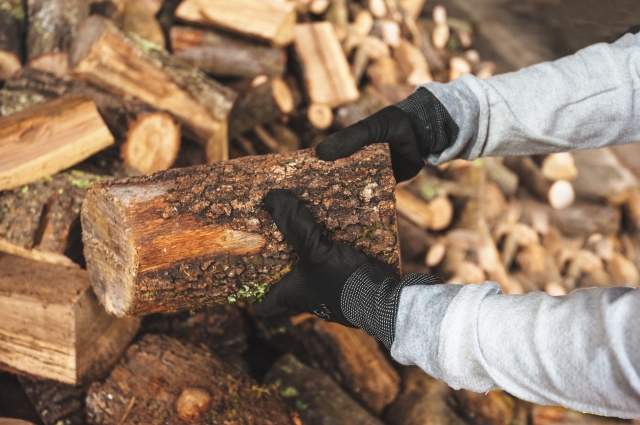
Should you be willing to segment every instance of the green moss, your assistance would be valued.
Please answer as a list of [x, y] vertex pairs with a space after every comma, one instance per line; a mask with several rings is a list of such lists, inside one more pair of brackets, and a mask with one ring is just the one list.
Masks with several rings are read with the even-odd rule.
[[99, 176], [91, 174], [76, 170], [72, 170], [70, 178], [70, 184], [81, 189], [84, 189], [96, 182], [100, 181], [104, 179], [104, 177]]
[[308, 408], [308, 405], [303, 402], [302, 400], [298, 399], [296, 401], [296, 409], [300, 411], [305, 410]]
[[152, 298], [157, 296], [159, 292], [155, 291], [141, 291], [140, 290], [139, 295], [141, 298]]
[[160, 46], [145, 39], [133, 33], [128, 33], [129, 36], [145, 51], [150, 51], [154, 50], [157, 51], [162, 50], [161, 46]]
[[286, 398], [295, 397], [298, 395], [298, 391], [293, 387], [287, 387], [281, 392], [281, 396]]
[[362, 232], [360, 236], [356, 241], [356, 243], [360, 242], [370, 237], [371, 234], [377, 230], [381, 229], [383, 227], [381, 223], [377, 223], [374, 225], [369, 227], [365, 227]]

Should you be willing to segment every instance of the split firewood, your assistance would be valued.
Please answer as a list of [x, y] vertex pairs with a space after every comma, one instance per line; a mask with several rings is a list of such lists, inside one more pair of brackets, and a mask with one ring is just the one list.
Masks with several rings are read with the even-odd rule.
[[311, 103], [307, 110], [307, 117], [310, 123], [316, 128], [320, 130], [324, 130], [329, 128], [332, 125], [334, 116], [332, 109], [328, 105], [316, 103]]
[[175, 424], [228, 422], [288, 425], [293, 424], [281, 399], [272, 389], [259, 386], [252, 378], [223, 362], [204, 348], [185, 344], [164, 335], [145, 335], [142, 339], [130, 346], [121, 360], [103, 382], [94, 382], [89, 389], [86, 400], [88, 423], [96, 424], [143, 423], [170, 422]]
[[309, 313], [291, 317], [281, 317], [257, 321], [257, 325], [261, 332], [261, 336], [283, 352], [292, 352], [297, 358], [322, 370], [339, 384], [356, 400], [376, 415], [380, 414], [396, 397], [399, 391], [400, 378], [380, 348], [378, 342], [362, 330], [349, 328], [333, 323], [322, 321]]
[[295, 29], [295, 51], [301, 67], [306, 91], [311, 102], [326, 105], [332, 108], [357, 100], [359, 96], [359, 92], [334, 28], [330, 22], [316, 22], [312, 23], [296, 24]]
[[221, 77], [231, 77], [254, 78], [259, 75], [274, 76], [282, 77], [285, 72], [286, 62], [286, 53], [284, 49], [254, 43], [220, 32], [175, 26], [170, 29], [171, 44], [174, 55], [197, 67], [207, 73]]
[[85, 21], [79, 30], [70, 55], [70, 63], [76, 76], [86, 80], [117, 96], [130, 96], [170, 113], [181, 122], [186, 133], [205, 146], [207, 150], [207, 157], [210, 162], [226, 159], [228, 147], [227, 138], [227, 117], [236, 96], [235, 92], [206, 77], [202, 72], [185, 64], [154, 45], [145, 44], [140, 39], [134, 40], [116, 28], [115, 24], [95, 14]]
[[363, 90], [359, 99], [352, 103], [339, 107], [336, 111], [335, 115], [336, 127], [340, 129], [350, 126], [368, 117], [382, 109], [390, 105], [390, 102], [382, 95], [378, 89], [371, 85], [367, 85]]
[[570, 410], [560, 406], [553, 406], [533, 405], [531, 409], [531, 421], [532, 425], [559, 425], [563, 424], [568, 425], [621, 425], [629, 422], [618, 419], [586, 414]]
[[78, 268], [50, 265], [0, 253], [0, 316], [0, 332], [3, 336], [0, 343], [0, 368], [16, 371], [73, 385], [80, 385], [100, 377], [113, 364], [136, 333], [139, 325], [139, 319], [118, 319], [107, 314], [94, 295], [87, 272]]
[[464, 425], [465, 423], [452, 409], [448, 404], [452, 391], [445, 383], [429, 376], [416, 366], [402, 368], [402, 391], [396, 401], [390, 406], [385, 415], [386, 422], [390, 425]]
[[439, 196], [428, 202], [414, 195], [402, 186], [397, 186], [395, 193], [398, 212], [423, 230], [432, 230], [439, 231], [445, 229], [450, 225], [453, 218], [453, 206], [446, 196]]
[[[385, 56], [373, 61], [367, 68], [367, 74], [369, 78], [377, 87], [384, 86], [397, 87], [403, 80], [398, 62], [390, 57]], [[411, 91], [415, 87], [411, 86]]]
[[550, 221], [564, 233], [568, 235], [587, 235], [595, 233], [599, 233], [607, 235], [619, 233], [621, 223], [621, 213], [620, 208], [612, 206], [604, 205], [581, 203], [576, 204], [563, 210], [550, 210]]
[[279, 143], [282, 147], [281, 152], [289, 152], [299, 150], [301, 145], [300, 138], [295, 132], [285, 125], [281, 123], [277, 122], [273, 122], [268, 125], [269, 129]]
[[516, 256], [516, 261], [518, 265], [528, 279], [535, 284], [538, 289], [544, 288], [550, 284], [558, 285], [563, 281], [559, 270], [552, 256], [544, 246], [536, 243], [524, 247]]
[[22, 67], [21, 59], [23, 56], [23, 37], [25, 22], [25, 12], [22, 0], [5, 0], [0, 6], [0, 81], [4, 80], [8, 78]]
[[262, 126], [256, 126], [253, 131], [256, 136], [257, 140], [265, 147], [268, 153], [281, 153], [289, 151], [278, 142], [279, 141]]
[[436, 243], [429, 248], [426, 254], [425, 259], [425, 265], [428, 267], [436, 267], [441, 263], [445, 256], [447, 249], [445, 243]]
[[385, 0], [368, 0], [367, 3], [370, 11], [374, 17], [381, 19], [386, 17], [388, 12], [387, 7]]
[[325, 17], [327, 21], [332, 23], [334, 27], [339, 40], [342, 41], [346, 38], [348, 31], [349, 17], [349, 13], [347, 4], [347, 0], [330, 0], [326, 13]]
[[122, 28], [126, 31], [130, 32], [160, 47], [164, 47], [166, 43], [164, 34], [160, 24], [155, 17], [159, 10], [159, 7], [149, 7], [148, 2], [139, 0], [125, 0], [125, 2], [122, 19]]
[[98, 112], [93, 101], [88, 98], [79, 96], [66, 96], [40, 105], [35, 105], [15, 114], [0, 118], [0, 156], [3, 160], [0, 164], [0, 190], [11, 189], [53, 174], [78, 163], [95, 153], [113, 144], [114, 139]]
[[400, 215], [398, 217], [398, 233], [400, 237], [401, 253], [403, 262], [413, 261], [424, 257], [430, 247], [437, 244], [437, 240], [427, 232], [417, 226], [409, 220]]
[[565, 281], [565, 287], [569, 290], [575, 289], [584, 273], [592, 273], [603, 269], [603, 263], [600, 258], [590, 251], [584, 249], [580, 249], [574, 253], [566, 272]]
[[319, 161], [311, 150], [259, 157], [244, 158], [202, 167], [171, 170], [146, 177], [134, 178], [93, 185], [84, 201], [82, 213], [83, 237], [88, 269], [92, 274], [96, 292], [108, 311], [118, 315], [142, 314], [191, 308], [211, 303], [258, 299], [295, 264], [295, 255], [260, 204], [270, 188], [288, 188], [308, 204], [315, 218], [324, 223], [330, 235], [398, 269], [398, 249], [393, 191], [395, 184], [392, 173], [388, 148], [382, 144], [365, 148], [348, 158], [330, 162]]
[[625, 221], [628, 228], [632, 231], [636, 231], [640, 230], [640, 188], [636, 188], [631, 190], [628, 194], [627, 200], [624, 206], [624, 211]]
[[539, 244], [539, 238], [537, 232], [527, 225], [520, 223], [506, 223], [502, 224], [499, 224], [494, 231], [494, 239], [499, 240], [504, 237], [502, 252], [502, 261], [505, 268], [509, 269], [519, 249]]
[[524, 184], [537, 196], [541, 199], [547, 200], [554, 209], [559, 210], [569, 207], [573, 202], [575, 198], [575, 194], [572, 184], [565, 180], [559, 180], [554, 182], [543, 175], [538, 165], [534, 162], [532, 158], [523, 156], [517, 157], [505, 157], [505, 165], [520, 177], [520, 181]]
[[294, 28], [296, 20], [296, 6], [295, 2], [273, 0], [238, 0], [230, 3], [225, 0], [184, 0], [176, 10], [176, 17], [182, 20], [203, 25], [218, 27], [230, 31], [265, 40], [276, 46], [285, 46], [291, 43], [294, 37]]
[[481, 79], [486, 79], [491, 77], [495, 75], [496, 71], [496, 63], [489, 61], [482, 61], [478, 66], [475, 76]]
[[292, 112], [294, 108], [294, 103], [293, 98], [288, 86], [285, 81], [278, 77], [273, 77], [267, 82], [258, 86], [253, 88], [240, 97], [233, 107], [229, 115], [229, 133], [232, 137], [250, 130], [259, 125], [265, 124], [275, 120], [282, 116]]
[[[355, 84], [359, 85], [367, 70], [371, 55], [370, 51], [371, 47], [371, 43], [363, 42], [357, 48], [353, 56], [353, 59], [351, 65], [351, 72], [353, 76]], [[346, 48], [344, 52], [348, 54], [348, 50]]]
[[44, 262], [72, 267], [82, 262], [82, 253], [81, 232], [79, 220], [80, 208], [88, 186], [104, 178], [78, 171], [59, 173], [53, 177], [34, 182], [19, 188], [0, 193], [0, 251]]
[[519, 181], [518, 175], [505, 166], [501, 160], [497, 158], [488, 157], [486, 158], [482, 158], [482, 164], [486, 172], [488, 179], [492, 181], [499, 186], [505, 196], [509, 197], [515, 195], [518, 187]]
[[613, 252], [610, 260], [606, 262], [606, 271], [612, 276], [614, 284], [618, 286], [631, 286], [633, 287], [640, 286], [640, 274], [634, 263], [618, 252]]
[[485, 204], [484, 215], [486, 221], [491, 224], [504, 215], [508, 208], [507, 200], [498, 185], [491, 181], [487, 181], [484, 194]]
[[473, 425], [507, 425], [511, 423], [515, 416], [516, 402], [514, 398], [501, 390], [496, 390], [490, 391], [485, 394], [472, 392], [467, 390], [458, 390], [453, 392], [453, 402], [455, 410]]
[[472, 70], [471, 66], [468, 61], [461, 57], [455, 56], [450, 59], [449, 64], [450, 71], [449, 74], [449, 80], [451, 81], [456, 79], [466, 74], [471, 74]]
[[27, 0], [28, 18], [27, 17], [28, 26], [26, 43], [27, 47], [27, 58], [29, 66], [61, 76], [69, 72], [69, 54], [71, 46], [80, 25], [89, 14], [89, 2], [82, 0]]
[[330, 0], [312, 0], [310, 3], [308, 8], [310, 12], [316, 15], [321, 15], [325, 13], [330, 4]]
[[572, 183], [578, 197], [587, 200], [606, 200], [609, 204], [620, 205], [626, 202], [631, 191], [640, 187], [640, 182], [627, 168], [622, 165], [611, 149], [607, 148], [578, 151], [573, 153], [576, 166], [581, 171]]
[[24, 376], [19, 376], [18, 379], [33, 406], [39, 415], [44, 425], [83, 425], [86, 423], [85, 418], [85, 406], [86, 388], [81, 388], [51, 380], [37, 380]]
[[343, 424], [352, 423], [362, 425], [382, 425], [381, 421], [358, 404], [346, 393], [326, 374], [303, 364], [291, 354], [286, 354], [276, 361], [264, 378], [265, 384], [274, 385], [290, 408], [297, 410], [304, 425]]
[[110, 19], [119, 24], [123, 23], [122, 22], [122, 17], [124, 13], [125, 4], [125, 0], [89, 0], [89, 7], [90, 15], [97, 14], [105, 17]]
[[400, 0], [400, 6], [406, 11], [407, 11], [414, 20], [417, 20], [421, 13], [427, 0]]
[[445, 8], [440, 5], [434, 7], [432, 14], [433, 20], [435, 24], [432, 35], [432, 42], [434, 47], [439, 50], [443, 49], [447, 44], [449, 40], [450, 36], [450, 28], [447, 22], [447, 12]]
[[395, 48], [399, 47], [401, 38], [401, 32], [400, 27], [397, 22], [390, 19], [382, 19], [381, 22], [382, 40], [391, 47]]
[[542, 162], [541, 167], [542, 175], [549, 179], [554, 181], [559, 180], [573, 180], [578, 176], [578, 172], [573, 155], [569, 152], [564, 152], [560, 153], [554, 153], [546, 156]]
[[18, 96], [8, 100], [4, 106], [14, 113], [33, 104], [43, 103], [46, 99], [54, 99], [64, 94], [81, 95], [92, 99], [120, 148], [120, 155], [126, 164], [145, 174], [167, 169], [175, 162], [180, 144], [180, 126], [167, 114], [136, 100], [126, 100], [110, 94], [83, 82], [57, 78], [52, 74], [29, 68], [26, 68], [5, 83], [5, 89]]
[[427, 83], [432, 82], [433, 78], [430, 71], [429, 66], [425, 58], [420, 49], [415, 46], [407, 40], [402, 39], [394, 51], [396, 60], [398, 61], [400, 68], [406, 77], [406, 83], [416, 86]]

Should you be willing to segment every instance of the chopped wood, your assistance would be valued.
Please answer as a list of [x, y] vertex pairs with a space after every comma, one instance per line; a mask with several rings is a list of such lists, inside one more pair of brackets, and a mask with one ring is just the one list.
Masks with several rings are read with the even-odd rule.
[[268, 127], [276, 139], [282, 147], [282, 152], [289, 152], [299, 150], [301, 146], [300, 138], [295, 132], [285, 125], [277, 122], [274, 122], [268, 125]]
[[85, 425], [85, 406], [86, 388], [81, 388], [51, 380], [39, 379], [41, 380], [32, 379], [26, 376], [19, 376], [18, 378], [21, 385], [38, 414], [44, 425]]
[[332, 125], [334, 116], [331, 108], [327, 105], [316, 103], [311, 103], [308, 108], [307, 112], [307, 116], [310, 123], [316, 128], [322, 130], [328, 129]]
[[533, 405], [530, 413], [532, 425], [558, 425], [562, 424], [571, 425], [621, 425], [628, 422], [620, 419], [603, 417], [572, 411], [560, 406], [551, 406]]
[[89, 0], [90, 15], [97, 14], [105, 17], [110, 19], [119, 24], [121, 24], [125, 6], [125, 0]]
[[384, 0], [368, 0], [368, 7], [373, 16], [380, 19], [387, 17], [387, 6]]
[[402, 368], [402, 391], [397, 399], [389, 408], [384, 417], [387, 424], [392, 425], [423, 425], [427, 424], [450, 425], [464, 425], [465, 423], [453, 410], [448, 404], [452, 391], [445, 383], [429, 376], [416, 366]]
[[467, 390], [458, 390], [453, 392], [454, 403], [454, 408], [458, 412], [473, 425], [507, 425], [514, 419], [515, 413], [516, 403], [515, 399], [506, 393], [500, 390], [496, 390], [490, 391], [485, 394], [472, 392]]
[[320, 371], [311, 368], [301, 363], [297, 358], [290, 354], [286, 354], [276, 361], [264, 378], [264, 383], [274, 385], [290, 408], [297, 410], [304, 425], [340, 424], [355, 423], [362, 425], [382, 425], [382, 422], [358, 404], [327, 375]]
[[517, 254], [516, 261], [519, 266], [530, 281], [534, 283], [538, 289], [542, 289], [551, 284], [560, 285], [562, 278], [559, 270], [550, 252], [543, 246], [537, 243], [535, 243], [524, 247], [522, 251]]
[[451, 81], [456, 79], [466, 74], [471, 74], [472, 70], [471, 66], [468, 61], [461, 57], [455, 56], [450, 59], [449, 64], [450, 71], [449, 74], [449, 80]]
[[426, 254], [425, 259], [425, 264], [429, 267], [436, 267], [441, 263], [445, 256], [447, 249], [445, 243], [436, 243], [430, 247]]
[[398, 269], [398, 249], [393, 191], [394, 184], [388, 148], [384, 144], [365, 148], [348, 158], [330, 162], [319, 161], [311, 150], [239, 159], [219, 164], [162, 172], [146, 177], [132, 178], [93, 185], [84, 203], [82, 213], [83, 237], [88, 269], [91, 273], [96, 292], [108, 311], [118, 315], [130, 315], [190, 308], [212, 303], [259, 299], [270, 286], [291, 269], [296, 257], [289, 245], [285, 244], [268, 214], [260, 205], [270, 188], [288, 188], [309, 205], [314, 217], [325, 225], [330, 235]]
[[568, 235], [588, 235], [593, 233], [612, 234], [618, 234], [621, 224], [621, 212], [619, 208], [613, 206], [581, 203], [577, 203], [572, 206], [563, 210], [551, 210], [550, 215], [551, 223], [558, 227], [564, 233]]
[[104, 177], [88, 174], [78, 171], [59, 173], [51, 178], [34, 182], [19, 188], [0, 193], [0, 251], [40, 261], [73, 267], [82, 262], [82, 251], [81, 232], [79, 220], [80, 208], [88, 186]]
[[48, 176], [76, 164], [97, 152], [113, 144], [114, 139], [98, 112], [93, 101], [88, 98], [80, 96], [65, 96], [61, 98], [39, 105], [32, 106], [22, 111], [0, 119], [0, 184], [0, 190], [11, 189]]
[[432, 82], [433, 78], [430, 71], [429, 66], [425, 58], [420, 49], [407, 40], [402, 39], [394, 51], [395, 57], [403, 73], [408, 84], [416, 86], [427, 83]]
[[612, 277], [615, 285], [622, 286], [631, 286], [633, 287], [640, 286], [640, 274], [633, 262], [626, 258], [621, 254], [617, 252], [614, 252], [610, 260], [606, 264], [606, 270]]
[[88, 81], [117, 96], [130, 96], [170, 113], [181, 122], [186, 133], [206, 147], [208, 160], [212, 162], [226, 159], [228, 154], [227, 127], [228, 114], [236, 97], [235, 92], [206, 77], [202, 72], [171, 56], [165, 51], [152, 44], [146, 44], [140, 39], [132, 39], [116, 28], [115, 24], [95, 14], [85, 21], [79, 30], [70, 54], [70, 61], [74, 75]]
[[89, 389], [86, 400], [88, 423], [93, 424], [117, 425], [126, 414], [128, 423], [163, 423], [167, 421], [177, 424], [239, 423], [293, 425], [285, 406], [278, 394], [272, 389], [260, 386], [250, 377], [222, 361], [205, 348], [184, 344], [172, 338], [161, 335], [146, 335], [129, 347], [124, 356], [103, 382], [94, 382]]
[[312, 23], [296, 24], [295, 29], [295, 51], [301, 67], [306, 91], [312, 103], [317, 103], [327, 105], [332, 108], [357, 100], [359, 96], [359, 92], [334, 28], [330, 22], [316, 22]]
[[27, 48], [27, 58], [29, 66], [61, 76], [69, 72], [69, 52], [80, 25], [89, 14], [89, 3], [84, 0], [26, 0], [28, 15], [27, 19], [28, 25], [26, 44]]
[[433, 30], [432, 37], [432, 43], [435, 49], [442, 50], [447, 44], [449, 40], [450, 36], [450, 30], [449, 25], [445, 23], [446, 24], [436, 24]]
[[488, 61], [482, 61], [479, 65], [477, 70], [475, 74], [478, 78], [482, 79], [486, 79], [491, 77], [495, 75], [496, 71], [496, 63]]
[[107, 314], [99, 303], [91, 287], [88, 272], [79, 269], [41, 263], [0, 253], [0, 313], [1, 317], [0, 324], [0, 368], [16, 371], [73, 385], [79, 385], [101, 377], [118, 358], [137, 331], [139, 324], [138, 319], [118, 319]]
[[518, 187], [519, 181], [518, 175], [505, 166], [501, 160], [497, 158], [488, 157], [486, 158], [482, 158], [482, 164], [486, 171], [488, 179], [496, 183], [505, 196], [509, 197], [515, 195]]
[[564, 152], [560, 153], [554, 153], [546, 156], [542, 162], [541, 167], [542, 175], [549, 179], [554, 181], [559, 180], [573, 180], [578, 176], [578, 172], [573, 155], [569, 152]]
[[0, 81], [4, 80], [8, 78], [22, 67], [21, 60], [23, 56], [23, 37], [25, 22], [25, 12], [22, 0], [5, 0], [0, 6]]
[[332, 23], [340, 41], [343, 41], [346, 37], [348, 30], [349, 18], [348, 13], [349, 13], [347, 5], [348, 0], [331, 0], [325, 15], [327, 21]]
[[382, 94], [378, 89], [371, 85], [367, 85], [363, 90], [359, 99], [352, 103], [340, 107], [336, 110], [335, 117], [336, 127], [340, 129], [350, 126], [368, 117], [391, 104]]
[[445, 229], [450, 225], [453, 218], [453, 206], [446, 196], [439, 196], [428, 202], [414, 195], [402, 186], [397, 186], [395, 193], [398, 212], [403, 215], [419, 227], [425, 230], [432, 230], [439, 231]]
[[402, 82], [401, 72], [398, 64], [396, 60], [390, 57], [384, 56], [374, 61], [367, 67], [367, 74], [372, 82], [378, 87], [384, 85], [393, 87], [394, 89]]
[[400, 237], [401, 255], [404, 263], [424, 258], [425, 254], [429, 248], [436, 243], [436, 239], [404, 217], [400, 215], [398, 217], [398, 233]]
[[207, 73], [221, 77], [233, 77], [254, 78], [259, 75], [274, 76], [282, 77], [285, 73], [286, 59], [286, 53], [284, 49], [254, 43], [220, 32], [184, 27], [175, 26], [170, 29], [171, 44], [174, 55], [197, 67]]
[[548, 193], [548, 200], [551, 207], [557, 210], [561, 210], [570, 206], [574, 203], [576, 195], [572, 184], [566, 180], [556, 180], [551, 186]]
[[294, 101], [290, 90], [286, 82], [278, 77], [273, 77], [267, 82], [251, 89], [239, 98], [229, 115], [229, 134], [232, 136], [248, 131], [259, 125], [265, 124], [293, 111], [294, 107]]
[[417, 20], [421, 13], [427, 0], [400, 0], [400, 6], [406, 10], [414, 20]]
[[296, 18], [296, 7], [295, 2], [272, 0], [238, 0], [231, 2], [224, 0], [184, 0], [176, 10], [176, 17], [184, 21], [217, 27], [248, 36], [265, 40], [276, 46], [285, 46], [293, 41]]
[[160, 47], [164, 47], [166, 43], [164, 34], [159, 22], [156, 20], [155, 16], [159, 9], [158, 7], [154, 7], [150, 8], [146, 1], [138, 0], [125, 0], [125, 3], [122, 18], [122, 29], [132, 33]]

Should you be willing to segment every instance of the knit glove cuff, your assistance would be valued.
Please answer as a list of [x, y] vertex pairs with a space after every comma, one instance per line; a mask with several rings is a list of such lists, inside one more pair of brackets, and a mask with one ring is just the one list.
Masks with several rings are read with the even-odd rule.
[[453, 145], [458, 136], [459, 128], [445, 107], [431, 91], [421, 87], [416, 90], [413, 94], [395, 105], [401, 109], [409, 115], [415, 132], [417, 136], [422, 156], [426, 159], [429, 154], [440, 153]]
[[425, 274], [408, 274], [402, 281], [398, 281], [394, 274], [372, 264], [365, 264], [349, 277], [342, 291], [341, 298], [341, 308], [344, 315], [352, 324], [362, 329], [367, 333], [383, 343], [390, 350], [395, 338], [395, 327], [401, 292], [404, 287], [422, 284], [427, 285], [431, 284], [444, 283], [439, 277]]

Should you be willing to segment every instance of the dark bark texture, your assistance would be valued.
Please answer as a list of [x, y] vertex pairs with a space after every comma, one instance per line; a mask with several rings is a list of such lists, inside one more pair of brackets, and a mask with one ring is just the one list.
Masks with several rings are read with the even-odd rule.
[[37, 412], [45, 425], [81, 425], [85, 424], [85, 406], [86, 388], [78, 388], [74, 386], [61, 383], [51, 380], [36, 380], [23, 376], [19, 376], [19, 381]]
[[20, 68], [22, 59], [24, 54], [23, 49], [23, 39], [25, 16], [22, 0], [3, 0], [0, 4], [0, 80], [3, 80]]

